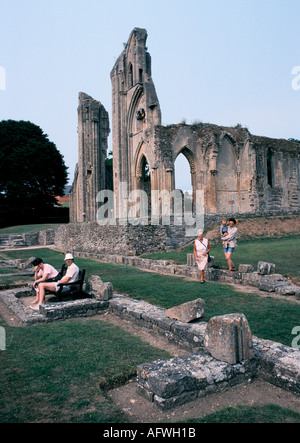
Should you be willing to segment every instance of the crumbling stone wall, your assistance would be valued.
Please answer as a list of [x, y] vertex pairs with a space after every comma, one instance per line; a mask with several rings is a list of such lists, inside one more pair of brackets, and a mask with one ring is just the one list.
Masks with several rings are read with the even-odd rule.
[[84, 93], [79, 93], [78, 120], [78, 162], [76, 166], [73, 185], [70, 194], [70, 222], [82, 222], [96, 220], [96, 214], [98, 209], [98, 205], [96, 199], [98, 193], [106, 188], [105, 160], [107, 155], [107, 139], [110, 131], [108, 114], [104, 107], [101, 103]]
[[[131, 33], [126, 47], [118, 59], [111, 73], [113, 102], [114, 189], [118, 190], [121, 182], [128, 182], [128, 192], [138, 189], [143, 189], [142, 174], [143, 158], [148, 162], [150, 174], [151, 190], [172, 192], [175, 188], [175, 162], [179, 154], [183, 154], [188, 160], [190, 167], [194, 199], [194, 204], [197, 189], [203, 191], [205, 196], [205, 214], [246, 213], [293, 211], [299, 211], [300, 207], [299, 191], [300, 185], [300, 143], [255, 136], [239, 125], [233, 128], [201, 123], [193, 125], [185, 124], [162, 126], [160, 108], [151, 74], [150, 56], [146, 49], [147, 31], [136, 27]], [[116, 192], [116, 209], [118, 218], [119, 196]]]
[[[189, 161], [193, 191], [194, 213], [196, 210], [196, 191], [204, 191], [204, 214], [249, 214], [293, 212], [300, 212], [300, 143], [252, 135], [249, 130], [238, 125], [234, 128], [202, 123], [191, 125], [182, 124], [165, 126], [161, 125], [161, 111], [152, 76], [151, 57], [146, 47], [147, 33], [146, 29], [134, 28], [124, 49], [116, 61], [111, 73], [112, 91], [112, 125], [113, 159], [112, 184], [114, 191], [113, 215], [115, 219], [121, 219], [128, 214], [127, 200], [120, 191], [125, 182], [128, 194], [136, 190], [143, 190], [147, 192], [149, 202], [155, 191], [171, 193], [175, 188], [175, 163], [178, 156], [182, 153]], [[70, 222], [95, 222], [100, 203], [96, 202], [97, 193], [107, 187], [104, 165], [107, 147], [107, 138], [109, 131], [108, 115], [101, 103], [80, 92], [78, 114], [79, 156], [71, 195]], [[160, 210], [161, 198], [158, 206], [148, 204], [153, 214]], [[116, 231], [112, 226], [111, 233]], [[105, 232], [110, 235], [106, 227]]]
[[100, 252], [104, 254], [137, 255], [148, 252], [163, 252], [173, 250], [182, 246], [193, 239], [185, 237], [185, 226], [145, 226], [121, 225], [109, 226], [111, 225], [101, 226], [95, 223], [79, 223], [63, 225], [56, 229], [55, 236], [55, 245], [61, 250], [66, 251], [71, 250], [74, 244], [74, 252], [88, 252], [95, 253]]

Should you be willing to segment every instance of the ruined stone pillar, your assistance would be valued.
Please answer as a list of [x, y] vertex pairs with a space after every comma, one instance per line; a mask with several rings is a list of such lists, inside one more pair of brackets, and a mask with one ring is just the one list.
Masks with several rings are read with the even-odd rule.
[[247, 319], [244, 314], [228, 314], [221, 316], [217, 316], [210, 319], [207, 325], [204, 337], [204, 345], [207, 350], [214, 358], [231, 364], [235, 364], [254, 357], [252, 346], [252, 334]]
[[71, 221], [78, 222], [95, 221], [98, 208], [97, 195], [100, 191], [105, 189], [105, 160], [107, 149], [107, 140], [109, 133], [109, 120], [107, 112], [101, 103], [84, 93], [79, 93], [78, 120], [78, 162], [76, 168], [76, 172], [71, 193]]

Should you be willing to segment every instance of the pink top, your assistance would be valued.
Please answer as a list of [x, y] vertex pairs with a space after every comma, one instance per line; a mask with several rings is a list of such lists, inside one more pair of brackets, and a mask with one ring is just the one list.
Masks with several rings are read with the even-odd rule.
[[47, 279], [51, 279], [55, 278], [58, 274], [58, 271], [52, 266], [48, 264], [44, 264], [43, 275], [43, 276], [47, 275]]

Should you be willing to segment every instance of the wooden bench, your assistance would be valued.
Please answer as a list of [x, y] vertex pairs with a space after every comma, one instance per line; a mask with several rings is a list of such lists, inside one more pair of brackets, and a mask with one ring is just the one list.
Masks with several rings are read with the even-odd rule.
[[[80, 269], [79, 272], [78, 278], [75, 282], [69, 283], [70, 282], [64, 283], [60, 283], [58, 286], [58, 291], [53, 293], [54, 292], [47, 291], [47, 293], [52, 294], [53, 294], [58, 297], [59, 301], [61, 301], [64, 295], [65, 296], [83, 296], [87, 295], [83, 292], [83, 286], [85, 277], [86, 269]], [[62, 278], [64, 277], [66, 273], [68, 268], [66, 264], [63, 264], [60, 273]], [[70, 287], [70, 290], [66, 292], [63, 292], [63, 288], [67, 286]]]

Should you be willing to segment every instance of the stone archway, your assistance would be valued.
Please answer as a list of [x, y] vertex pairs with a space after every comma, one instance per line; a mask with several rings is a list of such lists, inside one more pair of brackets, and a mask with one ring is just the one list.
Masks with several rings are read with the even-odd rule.
[[148, 200], [148, 213], [151, 214], [151, 179], [150, 166], [147, 157], [144, 152], [143, 143], [140, 146], [136, 160], [135, 174], [136, 182], [136, 189], [146, 192]]
[[[184, 156], [188, 163], [190, 168], [191, 182], [191, 196], [190, 194], [186, 194], [184, 199], [186, 207], [184, 209], [190, 211], [188, 212], [193, 212], [195, 207], [196, 192], [195, 179], [195, 161], [193, 152], [186, 146], [184, 146], [177, 154], [174, 163], [174, 186], [175, 188], [176, 170], [175, 164], [178, 158], [182, 155]], [[183, 192], [189, 190], [185, 189], [187, 190], [180, 190]]]

